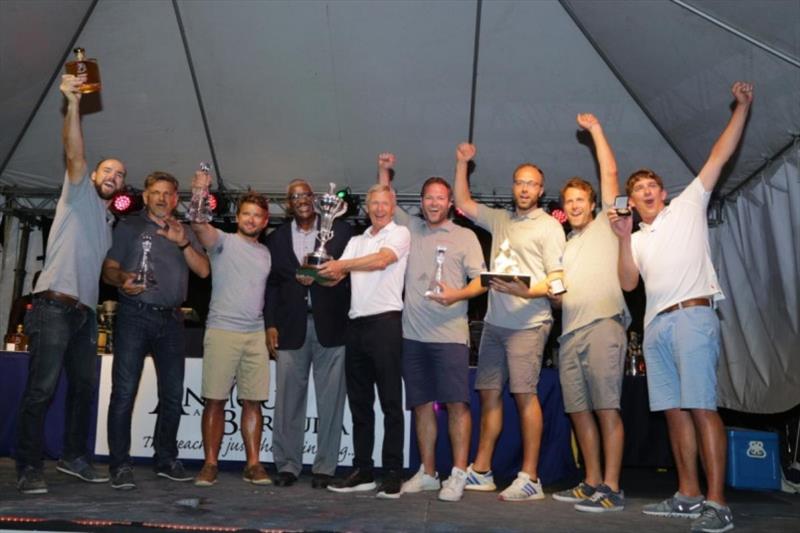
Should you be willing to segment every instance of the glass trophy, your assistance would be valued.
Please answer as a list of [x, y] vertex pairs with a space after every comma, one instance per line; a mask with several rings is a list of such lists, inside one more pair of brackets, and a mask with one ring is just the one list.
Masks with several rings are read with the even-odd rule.
[[501, 279], [506, 282], [510, 282], [517, 279], [530, 288], [531, 275], [522, 274], [520, 267], [521, 260], [518, 254], [511, 247], [508, 239], [506, 239], [500, 244], [498, 252], [492, 263], [493, 269], [492, 271], [481, 273], [481, 282], [482, 286], [487, 287], [491, 278]]
[[436, 265], [434, 273], [428, 288], [424, 293], [425, 297], [429, 297], [433, 295], [437, 295], [442, 293], [441, 283], [443, 278], [443, 268], [447, 247], [443, 245], [438, 245], [436, 249], [435, 262]]
[[[208, 187], [193, 187], [189, 208], [186, 214], [186, 218], [189, 222], [200, 223], [207, 223], [211, 221], [213, 217], [209, 201], [209, 191]], [[200, 171], [208, 175], [211, 171], [211, 167], [209, 163], [201, 162], [199, 166]]]
[[152, 244], [152, 236], [145, 232], [141, 237], [141, 242], [142, 254], [139, 266], [136, 272], [136, 276], [133, 284], [141, 286], [146, 290], [157, 286], [150, 255]]

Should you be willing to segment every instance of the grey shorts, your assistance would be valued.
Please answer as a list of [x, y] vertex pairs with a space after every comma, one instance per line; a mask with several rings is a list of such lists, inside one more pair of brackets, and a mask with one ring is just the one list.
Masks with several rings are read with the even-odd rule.
[[508, 380], [510, 393], [531, 393], [536, 394], [542, 360], [542, 355], [551, 327], [550, 322], [530, 329], [515, 330], [484, 323], [479, 349], [478, 365], [475, 383], [475, 390], [502, 390]]
[[594, 322], [567, 334], [561, 338], [559, 354], [559, 374], [565, 408], [567, 413], [605, 409], [619, 409], [626, 348], [626, 331], [618, 319], [606, 318]]

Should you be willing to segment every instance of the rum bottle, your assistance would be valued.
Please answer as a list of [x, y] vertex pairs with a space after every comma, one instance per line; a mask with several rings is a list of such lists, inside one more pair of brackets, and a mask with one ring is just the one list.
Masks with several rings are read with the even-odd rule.
[[100, 91], [101, 85], [98, 64], [95, 58], [86, 58], [84, 48], [74, 48], [75, 59], [66, 63], [65, 70], [67, 74], [71, 74], [76, 76], [83, 75], [87, 76], [86, 82], [79, 87], [79, 91], [85, 94]]

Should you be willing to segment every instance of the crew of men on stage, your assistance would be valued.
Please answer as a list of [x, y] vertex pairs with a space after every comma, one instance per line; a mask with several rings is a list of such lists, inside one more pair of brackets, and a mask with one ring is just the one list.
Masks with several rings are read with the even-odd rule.
[[[301, 472], [309, 374], [313, 370], [319, 426], [311, 486], [342, 493], [377, 490], [378, 498], [399, 498], [401, 494], [437, 490], [440, 501], [460, 501], [464, 490], [496, 491], [491, 466], [503, 419], [502, 390], [507, 384], [518, 408], [523, 455], [518, 477], [498, 495], [503, 502], [544, 499], [537, 469], [544, 422], [537, 389], [544, 347], [551, 329], [553, 306], [562, 308], [559, 366], [565, 409], [570, 416], [585, 465], [585, 477], [577, 486], [551, 495], [583, 512], [622, 511], [626, 501], [619, 483], [624, 438], [620, 400], [629, 313], [622, 295], [644, 280], [647, 298], [644, 343], [651, 410], [665, 412], [678, 475], [678, 490], [670, 499], [643, 507], [646, 515], [694, 518], [693, 531], [724, 531], [734, 526], [723, 493], [726, 440], [716, 401], [716, 371], [721, 341], [714, 302], [723, 297], [710, 259], [706, 208], [722, 168], [739, 145], [752, 99], [752, 85], [738, 81], [731, 87], [737, 105], [698, 176], [668, 206], [661, 178], [649, 169], [636, 170], [625, 183], [629, 203], [641, 216], [640, 231], [633, 233], [630, 210], [613, 205], [620, 188], [615, 157], [596, 116], [579, 114], [576, 124], [592, 136], [600, 175], [600, 196], [589, 181], [572, 177], [560, 192], [571, 230], [566, 239], [561, 225], [537, 205], [544, 192], [544, 172], [531, 162], [519, 165], [512, 175], [513, 211], [485, 206], [471, 199], [467, 169], [477, 150], [468, 142], [457, 146], [454, 185], [439, 177], [428, 178], [421, 190], [421, 219], [398, 209], [391, 183], [395, 158], [390, 152], [378, 155], [378, 182], [366, 194], [370, 227], [352, 239], [350, 225], [336, 219], [327, 251], [334, 259], [322, 264], [317, 277], [297, 274], [305, 256], [316, 248], [320, 220], [313, 208], [314, 191], [305, 180], [292, 180], [287, 187], [288, 221], [258, 243], [269, 217], [266, 198], [252, 192], [240, 198], [235, 233], [225, 233], [206, 223], [181, 224], [174, 218], [179, 182], [168, 173], [154, 172], [145, 178], [144, 211], [119, 222], [112, 233], [108, 203], [124, 184], [127, 169], [118, 159], [104, 159], [91, 172], [87, 165], [79, 111], [81, 77], [64, 75], [60, 86], [67, 103], [63, 134], [67, 171], [47, 247], [46, 263], [24, 326], [30, 337], [30, 370], [19, 418], [17, 446], [18, 489], [27, 494], [47, 493], [42, 461], [44, 417], [63, 365], [69, 382], [63, 455], [56, 469], [89, 482], [108, 482], [116, 489], [136, 488], [130, 452], [132, 411], [146, 353], [152, 355], [157, 375], [158, 411], [153, 441], [155, 473], [166, 478], [211, 487], [216, 481], [224, 423], [224, 404], [235, 382], [242, 405], [241, 429], [247, 460], [242, 479], [253, 484], [293, 485]], [[204, 342], [202, 431], [205, 461], [197, 476], [185, 472], [176, 447], [184, 372], [182, 303], [186, 298], [189, 269], [202, 278], [214, 273]], [[119, 290], [108, 426], [109, 477], [94, 468], [87, 442], [95, 377], [97, 280], [101, 278]], [[489, 291], [475, 384], [481, 405], [479, 445], [472, 463], [468, 464], [471, 432], [467, 300]], [[491, 258], [510, 248], [530, 282], [494, 276], [485, 288], [479, 274], [488, 270], [476, 235], [449, 219], [453, 206], [492, 235]], [[262, 420], [260, 405], [268, 396], [270, 355], [277, 363], [273, 450], [277, 476], [271, 479], [259, 460]], [[421, 467], [408, 481], [402, 479], [404, 424], [401, 383], [405, 384], [406, 408], [414, 412]], [[437, 402], [446, 406], [454, 466], [445, 480], [436, 471]], [[354, 467], [348, 477], [336, 479], [345, 397], [353, 414]], [[151, 256], [158, 283], [146, 290], [135, 280], [143, 233], [152, 234]], [[381, 483], [376, 485], [373, 463], [376, 388], [384, 421]], [[212, 177], [197, 171], [192, 187], [208, 187]], [[707, 495], [700, 493], [698, 452], [705, 472]], [[432, 279], [438, 253], [444, 253], [440, 279]], [[568, 291], [553, 291], [557, 279]]]

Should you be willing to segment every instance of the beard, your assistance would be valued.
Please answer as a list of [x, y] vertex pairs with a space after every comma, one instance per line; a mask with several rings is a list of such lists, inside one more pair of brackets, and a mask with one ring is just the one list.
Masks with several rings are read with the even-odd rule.
[[262, 230], [261, 229], [257, 229], [252, 231], [248, 231], [242, 227], [241, 226], [237, 228], [238, 232], [243, 235], [250, 238], [257, 237], [259, 236]]
[[118, 191], [115, 189], [108, 193], [104, 192], [103, 187], [103, 182], [99, 183], [95, 182], [94, 186], [99, 197], [104, 200], [110, 200], [115, 196]]

